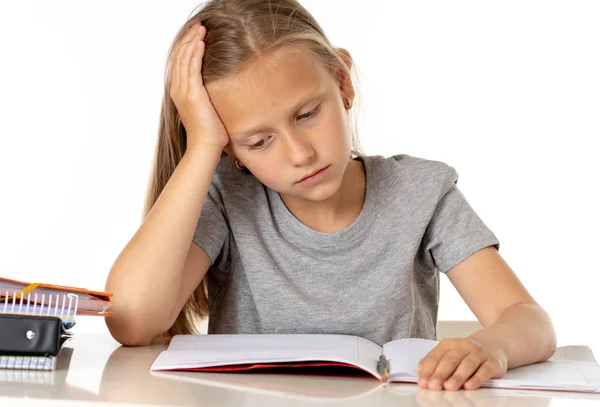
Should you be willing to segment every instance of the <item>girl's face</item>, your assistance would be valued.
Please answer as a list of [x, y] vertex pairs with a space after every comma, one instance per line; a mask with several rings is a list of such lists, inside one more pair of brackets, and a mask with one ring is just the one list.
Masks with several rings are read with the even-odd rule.
[[[327, 199], [338, 190], [350, 159], [351, 149], [351, 132], [348, 125], [348, 118], [341, 92], [354, 96], [348, 80], [338, 84], [328, 71], [307, 50], [286, 48], [269, 55], [264, 55], [233, 78], [208, 84], [207, 90], [214, 106], [230, 136], [230, 143], [224, 151], [249, 169], [255, 177], [268, 187], [282, 194], [317, 201]], [[325, 168], [327, 168], [309, 180], [300, 183], [303, 178]]]

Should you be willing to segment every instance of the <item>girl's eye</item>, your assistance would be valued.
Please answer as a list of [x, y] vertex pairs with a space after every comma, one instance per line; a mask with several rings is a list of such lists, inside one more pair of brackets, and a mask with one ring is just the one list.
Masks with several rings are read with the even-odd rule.
[[298, 116], [299, 119], [307, 119], [314, 116], [318, 111], [320, 105], [319, 104], [316, 108], [309, 112], [305, 114]]
[[[257, 150], [262, 148], [265, 147], [270, 137], [265, 137], [256, 143], [249, 146], [247, 147], [251, 150]], [[304, 119], [308, 119], [315, 116], [318, 113], [320, 106], [319, 104], [316, 108], [309, 112], [298, 116], [298, 119], [302, 120]]]
[[259, 149], [265, 146], [267, 141], [268, 141], [268, 137], [265, 137], [256, 143], [252, 145], [249, 146], [250, 149]]

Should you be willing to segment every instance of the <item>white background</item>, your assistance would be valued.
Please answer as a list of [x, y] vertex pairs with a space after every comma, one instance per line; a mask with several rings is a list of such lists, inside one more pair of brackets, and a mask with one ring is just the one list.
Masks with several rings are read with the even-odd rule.
[[[500, 238], [502, 255], [555, 322], [560, 344], [600, 344], [596, 323], [598, 307], [600, 204], [598, 196], [600, 116], [600, 3], [593, 1], [564, 2], [548, 1], [430, 1], [408, 2], [390, 1], [306, 0], [301, 2], [318, 19], [334, 45], [349, 49], [360, 71], [360, 138], [367, 153], [386, 155], [402, 153], [444, 161], [456, 168], [460, 174], [459, 187], [484, 221]], [[139, 226], [145, 190], [156, 140], [166, 52], [177, 30], [199, 3], [194, 1], [22, 1], [0, 2], [0, 125], [0, 275], [11, 278], [102, 289], [113, 261]], [[467, 320], [475, 318], [447, 279], [443, 277], [440, 320]], [[105, 330], [104, 323], [90, 324], [87, 329]]]

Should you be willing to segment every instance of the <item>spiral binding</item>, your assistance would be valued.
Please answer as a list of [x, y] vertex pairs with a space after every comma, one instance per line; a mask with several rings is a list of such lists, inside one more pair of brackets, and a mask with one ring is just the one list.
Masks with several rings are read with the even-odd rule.
[[[75, 318], [78, 308], [79, 297], [75, 294], [47, 294], [38, 295], [38, 293], [29, 293], [20, 296], [14, 291], [11, 296], [7, 290], [0, 298], [0, 314], [47, 316], [59, 317], [67, 329], [71, 328], [75, 323]], [[46, 297], [48, 297], [48, 301], [46, 303]]]

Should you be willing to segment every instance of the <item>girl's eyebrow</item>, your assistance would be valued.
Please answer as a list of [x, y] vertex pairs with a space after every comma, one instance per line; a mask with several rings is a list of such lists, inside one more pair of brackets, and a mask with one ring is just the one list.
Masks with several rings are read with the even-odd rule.
[[[296, 113], [301, 107], [322, 97], [324, 92], [319, 90], [316, 95], [314, 91], [310, 93], [299, 101], [292, 110]], [[259, 125], [249, 130], [241, 132], [231, 133], [229, 137], [236, 138], [241, 138], [249, 136], [256, 133], [270, 129], [269, 125]]]

